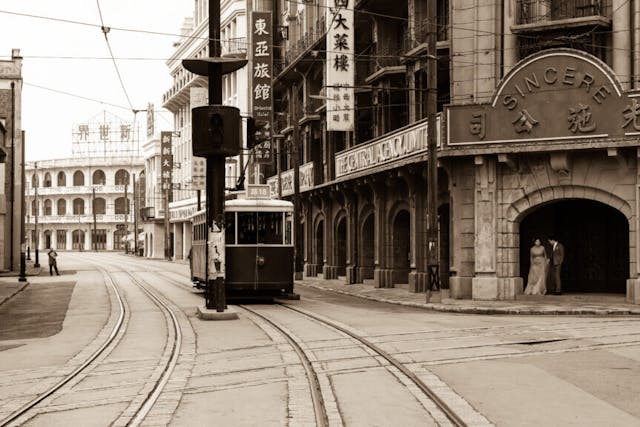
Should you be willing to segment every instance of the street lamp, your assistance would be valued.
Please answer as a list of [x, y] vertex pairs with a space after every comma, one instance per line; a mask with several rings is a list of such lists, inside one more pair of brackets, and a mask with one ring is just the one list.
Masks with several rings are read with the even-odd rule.
[[35, 215], [34, 221], [35, 241], [35, 260], [34, 267], [40, 267], [39, 260], [39, 244], [38, 221], [39, 205], [38, 196], [38, 192], [39, 180], [37, 172], [37, 162], [34, 162], [34, 170], [35, 182], [34, 193]]

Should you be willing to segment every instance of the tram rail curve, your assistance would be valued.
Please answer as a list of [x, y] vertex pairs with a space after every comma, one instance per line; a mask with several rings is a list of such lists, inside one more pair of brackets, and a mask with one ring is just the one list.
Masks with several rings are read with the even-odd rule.
[[88, 368], [96, 359], [106, 351], [113, 342], [123, 327], [126, 311], [122, 296], [111, 275], [107, 272], [105, 275], [105, 280], [115, 293], [118, 302], [119, 312], [118, 318], [111, 332], [105, 341], [82, 363], [70, 373], [64, 377], [50, 388], [22, 406], [0, 422], [0, 427], [4, 427], [9, 426], [32, 411], [43, 401], [57, 392], [65, 385], [75, 378]]

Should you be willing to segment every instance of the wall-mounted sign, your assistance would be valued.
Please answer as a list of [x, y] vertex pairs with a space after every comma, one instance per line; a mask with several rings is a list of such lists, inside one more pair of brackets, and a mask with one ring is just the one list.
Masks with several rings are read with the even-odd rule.
[[569, 140], [591, 140], [640, 134], [640, 104], [623, 93], [620, 85], [612, 71], [608, 66], [596, 58], [583, 52], [569, 49], [557, 49], [544, 51], [524, 59], [505, 77], [497, 89], [490, 104], [451, 106], [447, 108], [447, 119], [448, 145], [460, 145]]
[[206, 188], [206, 158], [202, 157], [192, 156], [192, 179], [191, 190], [200, 190], [204, 191]]
[[326, 116], [327, 120], [327, 131], [354, 131], [354, 118], [355, 114], [354, 105], [355, 64], [354, 49], [355, 42], [354, 35], [354, 9], [355, 0], [328, 0], [328, 4], [333, 6], [327, 8], [326, 20], [329, 24], [326, 39], [326, 66], [327, 84], [326, 88], [327, 102]]
[[172, 190], [172, 171], [173, 167], [172, 144], [172, 132], [164, 131], [161, 134], [161, 154], [160, 158], [161, 164], [161, 186], [162, 190]]
[[[350, 150], [341, 152], [335, 156], [335, 172], [336, 178], [380, 165], [423, 152], [427, 152], [427, 133], [428, 123], [425, 121], [418, 124], [398, 131], [366, 144], [360, 145]], [[441, 146], [440, 116], [437, 116], [436, 129], [437, 145]]]
[[149, 137], [153, 135], [155, 131], [154, 109], [154, 104], [150, 103], [148, 103], [147, 109], [146, 114], [147, 112], [147, 136]]
[[[300, 191], [303, 192], [311, 189], [314, 185], [313, 161], [300, 166], [299, 172], [300, 182]], [[294, 193], [294, 170], [291, 169], [281, 173], [282, 185], [282, 195], [283, 197], [295, 194]], [[267, 185], [270, 189], [271, 197], [278, 198], [278, 176], [276, 175], [267, 179]]]
[[252, 113], [257, 125], [266, 123], [270, 132], [273, 123], [272, 114], [273, 110], [272, 87], [273, 57], [272, 53], [273, 41], [271, 18], [271, 12], [257, 12], [253, 11], [251, 14], [251, 48], [252, 68], [251, 72], [252, 78], [252, 85], [251, 89], [252, 97]]

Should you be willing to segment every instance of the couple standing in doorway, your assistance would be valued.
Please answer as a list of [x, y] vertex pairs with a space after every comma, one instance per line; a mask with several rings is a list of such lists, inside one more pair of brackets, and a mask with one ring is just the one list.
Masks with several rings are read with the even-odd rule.
[[560, 275], [565, 253], [564, 246], [553, 237], [549, 237], [548, 241], [550, 245], [551, 256], [547, 257], [547, 251], [540, 238], [535, 238], [533, 247], [530, 250], [530, 268], [528, 278], [528, 284], [523, 293], [529, 295], [543, 295], [547, 293], [547, 290], [555, 295], [561, 295], [562, 291], [561, 286], [561, 279]]

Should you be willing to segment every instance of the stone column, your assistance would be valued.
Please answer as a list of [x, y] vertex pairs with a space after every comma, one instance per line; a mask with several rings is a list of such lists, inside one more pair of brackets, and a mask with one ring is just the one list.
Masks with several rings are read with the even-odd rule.
[[635, 231], [635, 240], [629, 239], [630, 245], [635, 245], [634, 250], [630, 251], [630, 260], [632, 265], [630, 267], [630, 277], [627, 281], [626, 302], [634, 304], [640, 304], [640, 275], [637, 267], [640, 266], [640, 233], [637, 231], [640, 230], [640, 220], [638, 217], [638, 212], [640, 212], [640, 148], [638, 148], [636, 158], [636, 195], [635, 214], [630, 221], [629, 228]]
[[506, 75], [514, 66], [518, 61], [519, 57], [517, 36], [511, 32], [511, 26], [517, 24], [517, 4], [516, 0], [505, 0], [503, 3], [503, 65], [502, 76]]
[[324, 250], [323, 248], [324, 256], [322, 271], [324, 279], [329, 280], [337, 279], [337, 269], [334, 262], [334, 250], [333, 246], [334, 242], [333, 235], [333, 218], [332, 211], [333, 199], [328, 195], [322, 198], [322, 207], [324, 218]]
[[612, 41], [613, 63], [613, 69], [621, 82], [624, 89], [629, 89], [631, 77], [631, 44], [630, 11], [630, 2], [627, 0], [612, 0], [612, 5], [613, 15], [612, 19], [613, 23]]
[[379, 180], [373, 184], [375, 219], [375, 237], [374, 286], [380, 288], [392, 287], [392, 271], [387, 268], [388, 264], [387, 237], [386, 204], [386, 194], [387, 190], [385, 180]]
[[357, 265], [358, 259], [357, 250], [358, 246], [357, 237], [358, 236], [357, 229], [358, 225], [357, 216], [358, 210], [357, 203], [358, 199], [356, 194], [350, 190], [346, 190], [344, 194], [345, 198], [347, 214], [346, 222], [347, 230], [347, 239], [346, 284], [352, 284], [357, 283]]
[[416, 293], [425, 291], [427, 286], [428, 279], [428, 275], [425, 271], [426, 260], [424, 252], [426, 245], [426, 231], [424, 213], [426, 209], [425, 204], [424, 190], [425, 186], [423, 181], [417, 176], [411, 175], [409, 181], [409, 206], [411, 225], [411, 252], [410, 271], [408, 280], [409, 282], [408, 291]]

